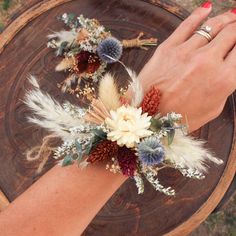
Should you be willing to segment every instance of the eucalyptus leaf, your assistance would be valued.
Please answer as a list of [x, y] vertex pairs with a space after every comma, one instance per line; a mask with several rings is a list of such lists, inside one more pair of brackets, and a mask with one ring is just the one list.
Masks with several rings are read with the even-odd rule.
[[75, 14], [74, 13], [71, 13], [67, 14], [67, 21], [65, 22], [68, 27], [73, 28], [73, 22], [75, 18]]
[[92, 143], [93, 148], [94, 147], [101, 141], [107, 138], [107, 135], [103, 130], [99, 129], [95, 129], [91, 131], [96, 135], [93, 137]]
[[79, 22], [76, 20], [74, 23], [74, 27], [77, 28], [80, 26]]
[[69, 13], [68, 16], [68, 20], [70, 21], [74, 20], [75, 16], [75, 14], [73, 13]]
[[58, 55], [62, 56], [63, 55], [63, 51], [64, 51], [68, 44], [69, 43], [65, 41], [63, 42], [62, 42], [58, 50]]
[[96, 136], [100, 138], [101, 139], [106, 139], [107, 135], [102, 129], [96, 129], [92, 130], [92, 131], [95, 135]]
[[76, 140], [75, 139], [75, 144], [77, 152], [78, 152], [82, 153], [82, 145]]
[[75, 143], [76, 148], [77, 152], [77, 158], [76, 159], [77, 161], [82, 159], [83, 155], [83, 149], [81, 144], [76, 140]]
[[76, 47], [70, 50], [70, 54], [73, 55], [77, 54], [82, 50], [80, 48]]
[[163, 127], [168, 129], [173, 127], [173, 123], [170, 119], [165, 121], [164, 120]]
[[156, 119], [152, 118], [151, 121], [150, 129], [155, 132], [161, 131], [160, 130], [162, 126], [162, 121], [160, 119]]
[[91, 141], [86, 147], [85, 151], [85, 155], [89, 155], [92, 148], [93, 144]]
[[65, 157], [62, 163], [63, 168], [65, 166], [72, 165], [74, 161], [72, 156], [68, 155], [66, 156]]
[[175, 133], [175, 129], [173, 128], [171, 129], [170, 129], [167, 131], [168, 145], [171, 145], [174, 139]]

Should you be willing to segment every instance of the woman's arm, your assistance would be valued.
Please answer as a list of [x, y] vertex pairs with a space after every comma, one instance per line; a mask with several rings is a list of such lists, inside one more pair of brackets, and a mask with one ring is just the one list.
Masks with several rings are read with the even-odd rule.
[[97, 213], [113, 194], [127, 178], [122, 175], [114, 174], [106, 170], [103, 163], [90, 165], [90, 166], [83, 170], [79, 169], [76, 165], [65, 167], [57, 166], [53, 168], [41, 178], [19, 197], [4, 211], [0, 215], [0, 236], [30, 236], [34, 235], [53, 236], [77, 236], [81, 234]]

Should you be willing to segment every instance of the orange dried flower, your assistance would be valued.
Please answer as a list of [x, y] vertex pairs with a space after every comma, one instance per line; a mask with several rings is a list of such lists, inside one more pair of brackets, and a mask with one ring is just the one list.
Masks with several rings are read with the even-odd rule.
[[155, 115], [158, 112], [159, 108], [161, 94], [160, 91], [157, 86], [152, 86], [150, 90], [146, 93], [143, 100], [141, 104], [142, 111], [145, 113], [147, 113], [151, 116]]
[[88, 162], [93, 163], [99, 161], [105, 160], [106, 159], [110, 159], [115, 156], [117, 155], [118, 151], [118, 146], [116, 142], [114, 142], [107, 140], [105, 140], [101, 142], [93, 149], [92, 150], [87, 160]]

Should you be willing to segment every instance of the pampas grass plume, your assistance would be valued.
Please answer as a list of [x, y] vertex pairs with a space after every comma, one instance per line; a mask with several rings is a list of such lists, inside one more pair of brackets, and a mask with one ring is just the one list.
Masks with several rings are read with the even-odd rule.
[[121, 105], [120, 99], [120, 95], [118, 91], [117, 84], [116, 86], [113, 76], [107, 72], [100, 82], [99, 87], [99, 98], [105, 106], [106, 107], [108, 111], [118, 109]]
[[30, 83], [34, 86], [34, 90], [27, 92], [26, 97], [24, 102], [34, 113], [38, 117], [29, 117], [28, 120], [33, 123], [47, 129], [52, 132], [56, 135], [64, 140], [69, 140], [67, 139], [73, 138], [68, 130], [71, 128], [76, 127], [84, 123], [83, 119], [73, 117], [70, 113], [69, 113], [55, 100], [48, 94], [40, 90], [40, 87], [35, 77], [31, 76], [29, 79]]
[[172, 144], [170, 145], [164, 145], [166, 158], [172, 163], [177, 164], [190, 169], [195, 169], [199, 171], [200, 172], [207, 172], [208, 167], [207, 163], [212, 162], [218, 165], [222, 164], [223, 162], [222, 160], [217, 158], [208, 150], [204, 147], [205, 143], [206, 142], [201, 140], [197, 140], [193, 137], [184, 135], [181, 131], [176, 131], [175, 137]]

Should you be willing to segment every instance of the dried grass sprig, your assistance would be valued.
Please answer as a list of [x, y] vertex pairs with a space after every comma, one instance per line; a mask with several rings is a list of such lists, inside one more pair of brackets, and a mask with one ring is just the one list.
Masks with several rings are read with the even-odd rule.
[[110, 117], [110, 115], [108, 111], [102, 101], [98, 99], [93, 99], [91, 104], [90, 109], [86, 114], [84, 117], [85, 121], [92, 123], [94, 123], [98, 125], [100, 125], [104, 122], [107, 117]]
[[117, 85], [115, 83], [114, 78], [111, 74], [107, 73], [102, 79], [100, 82], [99, 86], [99, 90], [98, 94], [99, 98], [105, 106], [107, 110], [114, 110], [118, 109], [121, 105], [120, 99], [120, 95], [118, 91]]
[[55, 70], [58, 71], [63, 71], [69, 69], [73, 67], [75, 63], [75, 58], [73, 57], [66, 57], [56, 66]]

